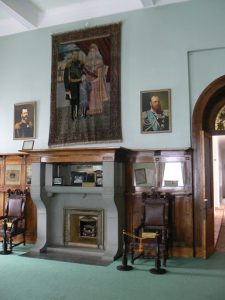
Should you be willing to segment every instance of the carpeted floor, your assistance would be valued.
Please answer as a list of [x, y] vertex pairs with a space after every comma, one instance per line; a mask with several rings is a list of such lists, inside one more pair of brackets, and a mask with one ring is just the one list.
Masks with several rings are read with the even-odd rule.
[[154, 266], [153, 260], [136, 260], [133, 271], [125, 272], [117, 271], [117, 266], [121, 264], [121, 260], [117, 260], [108, 266], [96, 266], [84, 264], [72, 263], [32, 258], [21, 256], [25, 251], [30, 251], [29, 246], [24, 247], [20, 246], [15, 249], [14, 254], [8, 255], [0, 255], [0, 266], [1, 270], [0, 289], [0, 300], [20, 300], [24, 299], [35, 300], [132, 300], [140, 299], [157, 300], [224, 300], [225, 290], [225, 253], [216, 253], [207, 260], [196, 258], [187, 259], [183, 258], [172, 258], [168, 260], [167, 271], [166, 275], [153, 275], [148, 270]]

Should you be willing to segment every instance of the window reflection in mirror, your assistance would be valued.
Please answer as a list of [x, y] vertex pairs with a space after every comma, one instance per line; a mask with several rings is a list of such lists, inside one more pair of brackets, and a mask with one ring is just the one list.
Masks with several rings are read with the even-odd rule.
[[144, 186], [152, 187], [156, 186], [156, 172], [155, 163], [134, 163], [133, 165], [133, 169], [134, 185], [137, 186], [141, 186], [146, 187]]
[[162, 177], [161, 175], [162, 180], [161, 185], [163, 187], [169, 187], [167, 188], [174, 187], [184, 187], [185, 178], [184, 177], [185, 172], [184, 171], [184, 162], [166, 162], [161, 164], [161, 171]]

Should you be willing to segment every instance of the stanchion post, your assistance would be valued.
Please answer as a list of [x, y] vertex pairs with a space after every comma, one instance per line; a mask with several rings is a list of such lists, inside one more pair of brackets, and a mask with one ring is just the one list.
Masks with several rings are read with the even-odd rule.
[[168, 271], [166, 269], [162, 268], [161, 267], [160, 249], [160, 240], [161, 236], [157, 231], [156, 236], [156, 253], [155, 264], [155, 268], [150, 269], [149, 271], [153, 274], [164, 274]]
[[7, 221], [8, 220], [4, 219], [3, 224], [3, 251], [0, 251], [0, 254], [4, 255], [11, 254], [11, 251], [7, 250]]
[[117, 270], [122, 271], [129, 271], [133, 269], [133, 267], [129, 265], [127, 265], [127, 237], [126, 232], [127, 231], [123, 230], [123, 248], [122, 261], [122, 265], [117, 266]]

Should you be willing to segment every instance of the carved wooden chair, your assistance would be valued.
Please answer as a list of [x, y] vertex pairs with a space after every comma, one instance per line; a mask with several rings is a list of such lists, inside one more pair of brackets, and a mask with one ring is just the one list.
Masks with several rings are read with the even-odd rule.
[[[143, 204], [143, 210], [141, 222], [139, 226], [134, 230], [134, 236], [139, 237], [138, 239], [134, 237], [131, 246], [131, 262], [134, 263], [135, 259], [141, 257], [148, 258], [152, 258], [156, 256], [157, 243], [159, 243], [160, 253], [161, 251], [161, 257], [163, 260], [163, 265], [166, 266], [166, 261], [168, 257], [169, 233], [170, 222], [169, 219], [169, 207], [171, 196], [167, 194], [153, 192], [149, 194], [145, 193], [142, 194]], [[161, 238], [157, 238], [158, 235]]]
[[[22, 191], [18, 189], [14, 190], [7, 190], [7, 199], [5, 207], [5, 214], [2, 216], [0, 216], [0, 221], [2, 224], [0, 230], [0, 235], [3, 239], [2, 238], [3, 248], [3, 254], [7, 254], [11, 252], [14, 247], [23, 243], [25, 246], [26, 240], [25, 242], [26, 225], [25, 214], [25, 210], [26, 198], [29, 190]], [[22, 241], [15, 243], [13, 242], [13, 238], [20, 235], [20, 241], [22, 235]]]

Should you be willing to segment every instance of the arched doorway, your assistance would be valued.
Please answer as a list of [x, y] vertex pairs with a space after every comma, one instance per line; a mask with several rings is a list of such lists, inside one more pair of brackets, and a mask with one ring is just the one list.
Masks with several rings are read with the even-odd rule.
[[[215, 129], [215, 120], [218, 113], [225, 104], [225, 75], [217, 79], [207, 86], [198, 99], [194, 108], [192, 122], [192, 136], [193, 158], [193, 166], [194, 204], [194, 225], [195, 247], [195, 255], [206, 258], [214, 252], [214, 210], [213, 187], [212, 146], [212, 136], [218, 133]], [[225, 130], [221, 130], [219, 134], [225, 134]]]

